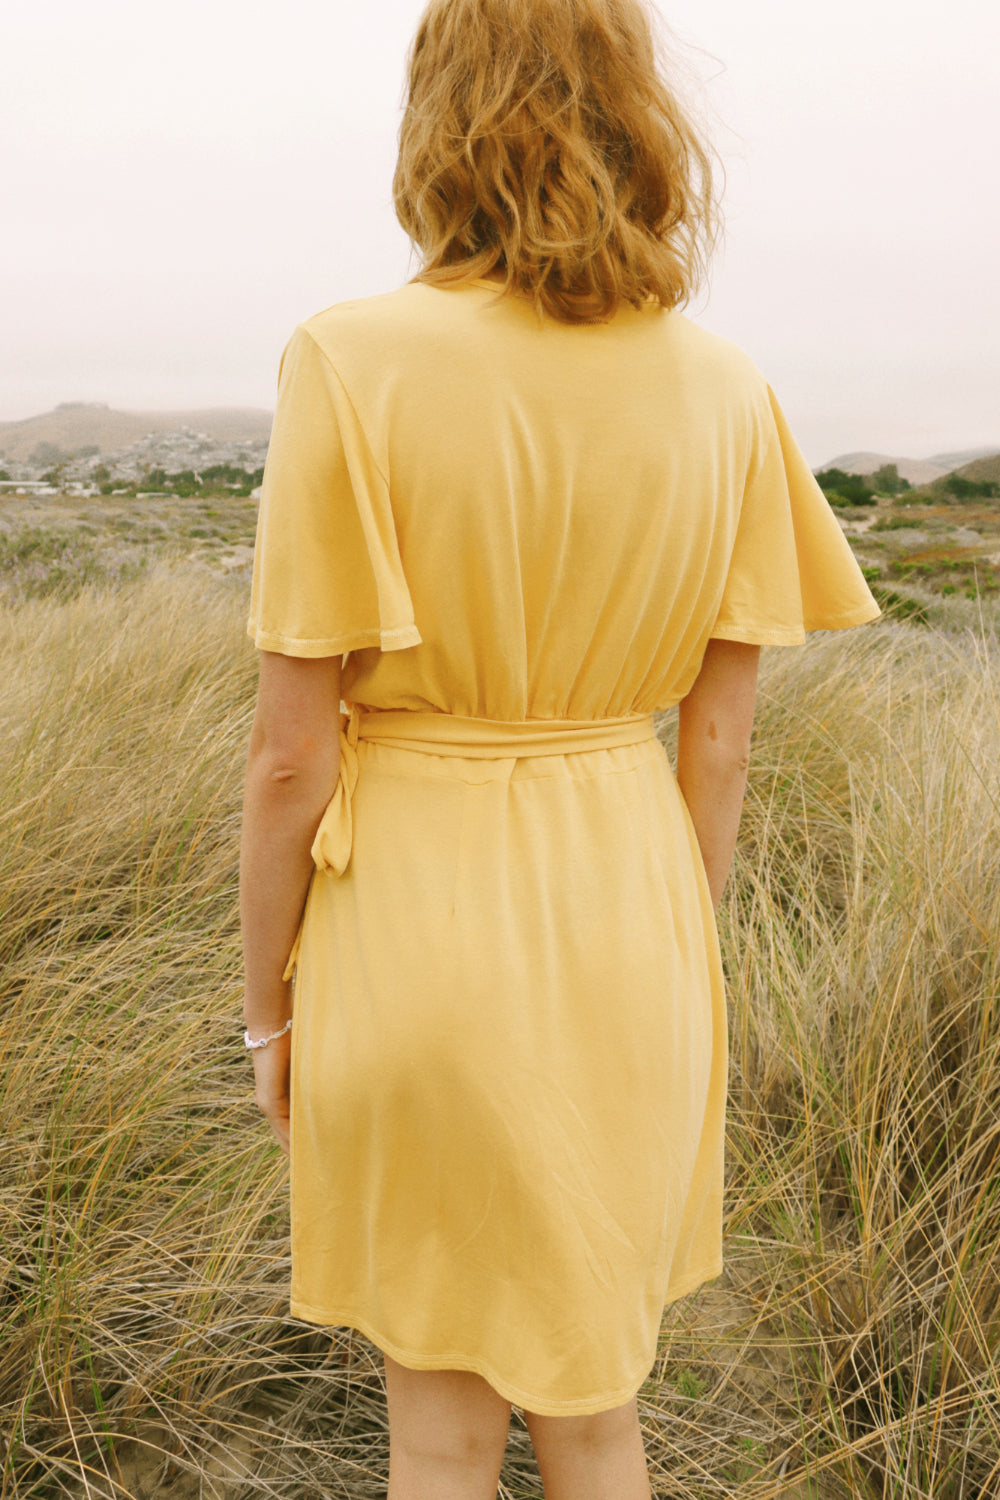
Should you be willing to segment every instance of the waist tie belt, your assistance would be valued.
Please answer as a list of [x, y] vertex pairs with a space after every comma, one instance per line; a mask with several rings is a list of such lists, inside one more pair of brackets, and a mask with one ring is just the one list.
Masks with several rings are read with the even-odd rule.
[[[357, 783], [359, 767], [357, 748], [359, 739], [425, 753], [487, 759], [574, 753], [639, 743], [656, 738], [652, 713], [593, 720], [547, 719], [508, 721], [459, 716], [435, 711], [365, 710], [355, 703], [348, 714], [340, 714], [338, 783], [313, 840], [311, 854], [317, 870], [343, 875], [350, 861], [353, 838], [352, 797]], [[297, 961], [301, 927], [284, 973], [289, 978]]]
[[355, 704], [347, 715], [341, 714], [339, 775], [337, 787], [320, 823], [311, 851], [317, 869], [343, 874], [350, 859], [353, 832], [351, 802], [358, 775], [357, 741], [363, 740], [436, 755], [454, 755], [470, 758], [500, 758], [575, 753], [639, 743], [655, 736], [652, 714], [593, 720], [546, 720], [502, 721], [458, 716], [439, 712], [364, 710]]

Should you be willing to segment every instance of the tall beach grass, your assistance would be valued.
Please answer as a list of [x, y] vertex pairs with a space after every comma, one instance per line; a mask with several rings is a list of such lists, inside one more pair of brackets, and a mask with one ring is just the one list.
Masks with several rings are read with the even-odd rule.
[[[255, 1113], [241, 1036], [236, 881], [239, 794], [256, 675], [240, 585], [156, 566], [131, 584], [0, 605], [0, 820], [0, 1108], [0, 1497], [359, 1497], [383, 1494], [388, 1449], [378, 1355], [356, 1335], [318, 1331], [287, 1318], [286, 1165]], [[887, 624], [765, 655], [754, 757], [738, 860], [720, 920], [730, 985], [732, 1042], [726, 1275], [666, 1313], [658, 1362], [640, 1401], [658, 1496], [982, 1500], [1000, 1493], [1000, 998], [996, 934], [1000, 928], [1000, 650], [985, 631], [951, 635]], [[503, 1496], [541, 1495], [523, 1424], [514, 1420]]]

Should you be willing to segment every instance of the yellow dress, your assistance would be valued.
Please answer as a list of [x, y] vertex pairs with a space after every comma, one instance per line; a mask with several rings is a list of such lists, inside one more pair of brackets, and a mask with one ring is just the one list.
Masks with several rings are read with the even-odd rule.
[[309, 657], [344, 654], [340, 782], [313, 845], [317, 866], [295, 952], [291, 1138], [292, 1314], [315, 1324], [355, 1327], [405, 1366], [476, 1370], [514, 1404], [543, 1415], [592, 1413], [627, 1401], [651, 1371], [664, 1306], [720, 1272], [727, 1047], [725, 999], [713, 914], [691, 821], [650, 717], [690, 690], [709, 638], [796, 645], [807, 631], [871, 621], [879, 611], [765, 380], [743, 352], [675, 312], [625, 307], [606, 325], [540, 324], [526, 298], [499, 302], [492, 282], [443, 289], [417, 283], [329, 308], [297, 327], [284, 353], [260, 510], [249, 633], [262, 650]]

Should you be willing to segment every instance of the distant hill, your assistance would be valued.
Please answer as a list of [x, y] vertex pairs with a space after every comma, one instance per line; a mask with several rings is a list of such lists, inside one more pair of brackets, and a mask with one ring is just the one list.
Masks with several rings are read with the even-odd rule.
[[16, 422], [0, 423], [0, 455], [16, 462], [28, 462], [38, 444], [49, 444], [70, 456], [92, 446], [103, 453], [124, 447], [152, 432], [170, 432], [188, 428], [204, 433], [221, 442], [267, 440], [270, 433], [272, 413], [254, 408], [217, 408], [151, 412], [117, 411], [100, 404], [67, 403], [50, 412]]
[[[838, 456], [822, 465], [821, 469], [837, 468], [848, 474], [871, 475], [884, 465], [895, 464], [899, 475], [914, 485], [925, 485], [949, 472], [947, 467], [931, 460], [921, 460], [871, 452], [857, 452]], [[0, 431], [0, 446], [2, 446], [2, 431]]]
[[[820, 466], [821, 470], [837, 468], [848, 474], [871, 475], [884, 465], [895, 464], [899, 474], [913, 485], [922, 487], [959, 469], [965, 476], [967, 466], [974, 462], [992, 462], [993, 458], [1000, 457], [1000, 447], [982, 447], [958, 452], [937, 454], [927, 459], [916, 459], [872, 452], [858, 452], [841, 455]], [[968, 474], [970, 478], [993, 478], [992, 473]]]
[[[906, 493], [905, 504], [927, 504], [954, 503], [955, 497], [948, 487], [949, 481], [956, 478], [981, 483], [985, 481], [1000, 486], [1000, 452], [996, 452], [961, 465], [929, 483], [918, 486]], [[971, 505], [977, 502], [977, 497], [967, 497]], [[992, 497], [981, 497], [977, 503], [981, 503], [983, 499]]]
[[1000, 482], [1000, 452], [994, 452], [990, 455], [979, 457], [971, 462], [965, 464], [956, 471], [963, 477], [978, 482], [985, 481]]
[[928, 461], [944, 466], [949, 472], [980, 459], [1000, 456], [1000, 444], [957, 452], [931, 455]]

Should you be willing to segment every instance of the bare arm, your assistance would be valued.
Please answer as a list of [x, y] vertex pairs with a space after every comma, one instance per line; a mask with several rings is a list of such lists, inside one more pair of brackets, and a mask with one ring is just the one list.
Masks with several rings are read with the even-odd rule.
[[718, 907], [734, 854], [746, 784], [760, 647], [715, 639], [709, 641], [698, 677], [679, 709], [677, 777], [696, 831], [714, 906]]
[[[291, 1013], [291, 986], [282, 976], [300, 921], [314, 866], [310, 851], [315, 832], [336, 786], [339, 768], [339, 719], [341, 658], [303, 659], [262, 652], [256, 711], [250, 738], [244, 799], [240, 860], [240, 906], [245, 978], [244, 1017], [252, 1039], [278, 1031]], [[257, 1100], [285, 1150], [288, 1146], [288, 1073], [290, 1037], [253, 1052]]]

